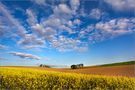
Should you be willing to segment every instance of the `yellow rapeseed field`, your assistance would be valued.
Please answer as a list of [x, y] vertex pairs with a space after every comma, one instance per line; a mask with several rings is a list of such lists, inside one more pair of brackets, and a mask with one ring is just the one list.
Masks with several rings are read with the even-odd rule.
[[0, 67], [0, 89], [3, 90], [7, 89], [8, 90], [68, 90], [66, 89], [73, 90], [71, 89], [76, 90], [135, 90], [135, 78], [122, 77], [118, 76], [110, 76], [92, 75], [77, 74], [69, 73], [57, 72], [51, 71], [39, 70], [27, 68], [8, 67], [7, 67]]

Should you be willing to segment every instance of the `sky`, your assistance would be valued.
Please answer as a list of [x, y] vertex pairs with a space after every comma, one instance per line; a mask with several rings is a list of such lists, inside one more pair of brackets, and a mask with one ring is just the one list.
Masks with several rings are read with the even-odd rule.
[[43, 64], [55, 66], [59, 67], [64, 67], [69, 66], [73, 64], [77, 64], [82, 63], [85, 65], [93, 65], [109, 63], [118, 62], [124, 61], [135, 60], [135, 0], [0, 0], [0, 66], [33, 66]]

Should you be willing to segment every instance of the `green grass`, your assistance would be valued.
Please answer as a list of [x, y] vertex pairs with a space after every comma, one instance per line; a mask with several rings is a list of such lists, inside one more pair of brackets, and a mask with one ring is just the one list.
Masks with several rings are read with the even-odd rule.
[[131, 65], [135, 64], [135, 61], [129, 61], [125, 62], [121, 62], [108, 64], [98, 65], [99, 66], [113, 66], [126, 65]]
[[97, 67], [104, 67], [111, 66], [115, 66], [128, 65], [135, 65], [135, 61], [128, 61], [124, 62], [120, 62], [107, 64], [98, 65], [90, 66], [85, 66], [84, 68]]

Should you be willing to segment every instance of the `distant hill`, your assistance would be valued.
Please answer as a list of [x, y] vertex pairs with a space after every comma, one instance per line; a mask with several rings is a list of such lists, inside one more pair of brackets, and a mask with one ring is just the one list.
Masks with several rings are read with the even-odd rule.
[[125, 62], [120, 62], [107, 64], [99, 65], [95, 65], [98, 66], [113, 66], [126, 65], [130, 65], [135, 64], [135, 61], [127, 61]]

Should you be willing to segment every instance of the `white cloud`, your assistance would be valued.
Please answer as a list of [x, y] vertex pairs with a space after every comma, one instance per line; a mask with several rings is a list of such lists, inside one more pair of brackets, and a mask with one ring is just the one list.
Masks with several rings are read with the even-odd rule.
[[65, 4], [59, 4], [59, 5], [55, 7], [53, 11], [54, 11], [54, 14], [59, 14], [57, 15], [62, 14], [71, 14], [72, 12], [70, 8]]
[[71, 27], [73, 26], [73, 24], [71, 20], [70, 19], [67, 23], [68, 26]]
[[[22, 37], [25, 36], [26, 31], [25, 29], [18, 20], [14, 18], [14, 16], [10, 13], [10, 11], [7, 9], [7, 7], [3, 5], [2, 3], [0, 3], [0, 10], [2, 15], [6, 18], [4, 18], [5, 20], [2, 21], [7, 22], [8, 24], [10, 24], [11, 27], [10, 28], [12, 27], [15, 26], [15, 28], [17, 28], [16, 33], [17, 33], [17, 36], [21, 36]], [[3, 18], [2, 19], [3, 19]]]
[[[11, 31], [12, 28], [11, 23], [10, 24], [5, 16], [0, 16], [0, 37], [8, 38], [11, 37], [13, 33]], [[2, 14], [1, 11], [0, 14]]]
[[102, 14], [101, 9], [100, 11], [97, 7], [96, 9], [93, 9], [91, 10], [89, 15], [91, 19], [92, 18], [97, 19], [97, 20], [101, 18]]
[[50, 27], [46, 27], [48, 28], [45, 28], [44, 35], [44, 39], [48, 41], [50, 41], [54, 39], [55, 37], [56, 31]]
[[0, 49], [6, 49], [7, 47], [7, 46], [0, 44]]
[[79, 33], [79, 37], [82, 38], [87, 38], [87, 36], [89, 36], [92, 31], [94, 31], [95, 28], [94, 25], [90, 25], [80, 31]]
[[45, 22], [44, 20], [43, 24], [46, 28], [47, 27], [51, 27], [58, 28], [61, 24], [61, 20], [59, 18], [52, 17], [48, 18]]
[[85, 39], [89, 41], [87, 43], [91, 44], [94, 43], [99, 42], [110, 39], [110, 38], [114, 38], [119, 36], [121, 35], [130, 34], [134, 32], [135, 32], [135, 22], [134, 18], [116, 18], [118, 19], [114, 19], [104, 22], [102, 21], [97, 23], [94, 25], [90, 25], [83, 29], [79, 32], [79, 38], [80, 40]]
[[122, 11], [126, 11], [133, 10], [134, 13], [135, 7], [135, 0], [104, 0], [107, 4], [111, 5], [113, 9], [114, 8], [115, 10]]
[[[44, 43], [47, 44], [44, 42], [48, 42], [48, 44], [51, 40], [55, 39], [56, 34], [57, 34], [56, 30], [50, 27], [45, 26], [47, 27], [45, 27], [41, 24], [36, 24], [36, 25], [32, 27], [33, 31], [34, 34], [33, 35], [35, 34], [36, 35], [38, 36], [33, 38], [36, 39], [39, 41], [39, 40]], [[31, 42], [30, 42], [31, 44], [33, 43]], [[44, 44], [43, 43], [43, 45], [44, 45]], [[40, 44], [40, 46], [41, 46], [41, 45]]]
[[[52, 43], [52, 47], [53, 47], [60, 51], [60, 52], [71, 51], [75, 51], [73, 50], [80, 51], [82, 50], [82, 52], [84, 48], [87, 47], [86, 44], [77, 39], [67, 38], [64, 36], [58, 36], [60, 37], [56, 40], [53, 40]], [[82, 47], [82, 45], [83, 45], [83, 46]]]
[[4, 25], [0, 25], [0, 37], [4, 37], [6, 33], [5, 29], [6, 28], [2, 26]]
[[70, 14], [71, 12], [70, 8], [65, 4], [60, 4], [58, 7], [62, 13]]
[[[51, 8], [53, 12], [47, 17], [37, 17], [34, 11], [39, 9], [26, 9], [27, 21], [29, 25], [25, 27], [29, 30], [25, 30], [24, 26], [15, 18], [14, 17], [6, 7], [0, 3], [0, 9], [3, 16], [0, 16], [0, 27], [0, 36], [4, 36], [7, 32], [13, 36], [14, 34], [18, 36], [17, 41], [18, 39], [17, 43], [18, 45], [23, 47], [24, 48], [51, 48], [56, 49], [60, 51], [86, 51], [90, 48], [87, 46], [93, 42], [96, 42], [111, 38], [117, 36], [125, 34], [132, 33], [135, 28], [135, 18], [120, 18], [114, 19], [107, 21], [101, 21], [96, 23], [95, 25], [91, 24], [85, 27], [86, 24], [89, 24], [85, 23], [85, 19], [89, 17], [83, 15], [83, 20], [80, 18], [82, 17], [77, 10], [79, 9], [80, 1], [78, 0], [72, 0], [68, 2], [70, 5], [61, 3], [57, 5], [55, 5]], [[89, 14], [90, 18], [93, 18], [99, 20], [105, 12], [101, 12], [101, 10], [97, 8], [94, 9], [93, 8]], [[38, 0], [35, 2], [40, 5], [46, 1], [44, 0], [38, 1]], [[10, 26], [15, 26], [16, 28], [10, 30]], [[80, 25], [84, 26], [84, 27], [80, 27]], [[9, 28], [6, 27], [7, 24]]]
[[46, 1], [47, 0], [33, 0], [36, 4], [40, 5], [44, 5]]
[[40, 37], [44, 35], [44, 29], [43, 25], [39, 24], [36, 24], [31, 27], [33, 32], [34, 33], [35, 33]]
[[56, 18], [58, 18], [62, 21], [60, 22], [65, 22], [65, 20], [69, 20], [72, 16], [72, 10], [69, 8], [70, 7], [65, 4], [59, 4], [58, 6], [55, 6], [54, 10], [53, 8], [53, 13], [54, 14], [50, 15]]
[[59, 4], [59, 10], [63, 13], [70, 14], [71, 12], [70, 8], [65, 4]]
[[27, 9], [26, 12], [26, 13], [28, 16], [27, 23], [28, 21], [29, 25], [33, 26], [34, 25], [38, 22], [37, 20], [37, 16], [36, 15], [31, 9]]
[[25, 35], [25, 37], [18, 41], [18, 45], [20, 45], [24, 47], [25, 48], [31, 48], [40, 47], [44, 47], [45, 45], [45, 41], [39, 38], [38, 38], [35, 36], [31, 34], [27, 34], [29, 35]]
[[74, 14], [76, 14], [76, 10], [78, 9], [80, 4], [80, 0], [70, 0], [70, 4]]
[[130, 21], [132, 20], [132, 18], [130, 19], [125, 18], [121, 18], [119, 19], [114, 19], [104, 23], [102, 22], [96, 24], [96, 28], [97, 30], [101, 30], [103, 32], [111, 33], [113, 35], [118, 35], [125, 34], [133, 32], [133, 28], [135, 28], [134, 22], [135, 24], [135, 22]]
[[68, 32], [69, 34], [73, 33], [72, 29], [64, 25], [61, 25], [59, 28], [61, 33], [62, 32]]
[[17, 52], [12, 52], [8, 53], [11, 54], [15, 56], [17, 56], [21, 58], [30, 59], [40, 60], [41, 58], [41, 57], [34, 55], [25, 53]]
[[95, 29], [94, 33], [91, 33], [89, 37], [90, 42], [91, 42], [93, 43], [102, 41], [112, 38], [122, 35], [126, 34], [130, 34], [134, 32], [135, 24], [134, 24], [135, 22], [132, 21], [133, 18], [128, 18], [130, 19], [124, 18], [120, 18], [118, 19], [113, 19], [109, 21], [105, 22], [100, 22], [95, 25]]
[[81, 23], [80, 19], [76, 19], [72, 22], [76, 25], [79, 25]]
[[33, 32], [34, 33], [39, 37], [34, 37], [37, 38], [42, 38], [44, 40], [49, 41], [53, 39], [53, 38], [56, 34], [56, 30], [51, 27], [52, 26], [48, 27], [46, 25], [46, 27], [41, 24], [37, 24], [34, 26], [32, 26]]

